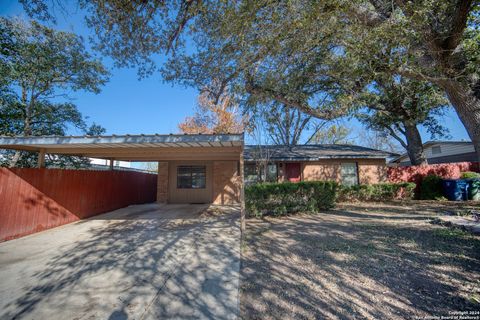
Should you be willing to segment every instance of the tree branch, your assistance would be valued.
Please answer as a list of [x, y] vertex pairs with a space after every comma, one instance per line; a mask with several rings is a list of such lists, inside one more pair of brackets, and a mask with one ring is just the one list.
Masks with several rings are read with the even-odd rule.
[[467, 26], [467, 22], [469, 14], [472, 8], [473, 0], [457, 0], [457, 4], [455, 6], [455, 10], [453, 13], [453, 17], [449, 33], [447, 37], [443, 43], [443, 48], [449, 50], [454, 50], [459, 44], [462, 38], [463, 32]]
[[332, 120], [339, 117], [343, 116], [347, 114], [346, 110], [335, 110], [331, 109], [323, 110], [309, 106], [308, 104], [290, 99], [272, 89], [262, 87], [254, 83], [253, 79], [247, 75], [246, 83], [245, 88], [248, 93], [258, 97], [271, 99], [286, 105], [290, 107], [295, 108], [301, 111], [306, 114], [319, 119], [328, 120]]
[[309, 144], [315, 136], [320, 130], [321, 129], [325, 126], [327, 122], [321, 122], [323, 123], [319, 124], [316, 125], [314, 130], [310, 137], [307, 139], [305, 144]]
[[167, 54], [168, 54], [170, 50], [174, 47], [173, 44], [178, 38], [179, 37], [188, 21], [194, 17], [189, 13], [190, 6], [191, 7], [195, 1], [193, 0], [186, 0], [184, 1], [183, 1], [179, 10], [180, 11], [177, 17], [178, 24], [176, 26], [171, 34], [169, 35], [166, 50]]
[[389, 131], [389, 135], [393, 137], [395, 139], [406, 149], [408, 147], [404, 140], [399, 136], [397, 134], [395, 131], [395, 130], [388, 126], [384, 127]]

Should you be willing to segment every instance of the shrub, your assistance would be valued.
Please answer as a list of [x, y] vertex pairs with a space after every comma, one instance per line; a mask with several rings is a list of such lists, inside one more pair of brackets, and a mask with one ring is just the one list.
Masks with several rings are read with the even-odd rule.
[[420, 190], [420, 199], [425, 200], [434, 200], [441, 199], [443, 196], [442, 183], [442, 178], [438, 176], [434, 175], [428, 175], [423, 178], [423, 179], [421, 183]]
[[468, 171], [466, 172], [462, 172], [460, 176], [461, 179], [465, 179], [480, 178], [480, 173], [472, 172], [473, 171]]
[[247, 186], [245, 190], [245, 203], [248, 216], [260, 217], [264, 215], [272, 215], [277, 216], [300, 212], [314, 212], [320, 210], [328, 210], [334, 206], [336, 197], [337, 183], [332, 181], [314, 181], [310, 182], [305, 182], [293, 183], [289, 182], [283, 183], [263, 183]]
[[416, 185], [413, 183], [404, 182], [406, 183], [385, 183], [366, 185], [342, 186], [339, 188], [338, 197], [338, 201], [385, 201], [399, 199], [412, 199]]

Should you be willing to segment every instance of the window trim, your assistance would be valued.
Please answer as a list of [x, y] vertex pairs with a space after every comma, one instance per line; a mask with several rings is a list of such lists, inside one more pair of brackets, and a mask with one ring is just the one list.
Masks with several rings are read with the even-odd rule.
[[[202, 189], [206, 189], [207, 187], [207, 169], [205, 165], [179, 165], [181, 166], [177, 166], [177, 183], [176, 185], [177, 189], [197, 190]], [[194, 179], [193, 176], [193, 170], [191, 170], [195, 168], [200, 168], [204, 171], [203, 172], [204, 182], [202, 186], [200, 187], [194, 187], [193, 184]], [[180, 176], [179, 174], [181, 169], [189, 169], [189, 186], [182, 186], [180, 183]]]

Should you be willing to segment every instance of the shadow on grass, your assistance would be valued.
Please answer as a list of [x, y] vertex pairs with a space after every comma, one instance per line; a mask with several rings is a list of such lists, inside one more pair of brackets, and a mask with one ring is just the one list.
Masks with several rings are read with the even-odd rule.
[[385, 319], [432, 315], [448, 315], [448, 311], [471, 310], [480, 310], [480, 305], [471, 298], [480, 298], [480, 239], [461, 232], [446, 232], [440, 227], [428, 224], [428, 216], [414, 217], [411, 209], [398, 207], [384, 213], [384, 208], [374, 208], [364, 215], [356, 210], [336, 210], [316, 215], [292, 216], [286, 219], [248, 220], [246, 241], [242, 264], [241, 309], [242, 316], [246, 318], [362, 318]]

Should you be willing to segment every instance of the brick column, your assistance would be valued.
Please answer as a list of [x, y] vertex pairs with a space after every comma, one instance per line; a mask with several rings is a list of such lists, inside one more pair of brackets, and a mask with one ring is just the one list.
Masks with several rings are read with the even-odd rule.
[[160, 203], [167, 203], [168, 199], [168, 185], [169, 167], [168, 162], [158, 162], [158, 170], [157, 191], [157, 202]]
[[240, 202], [240, 190], [241, 184], [240, 177], [238, 171], [238, 161], [213, 161], [213, 204], [235, 204]]

